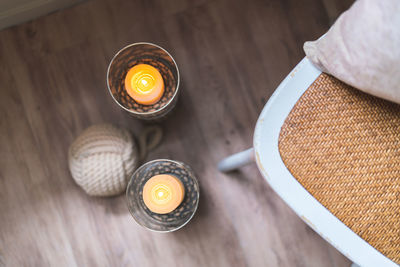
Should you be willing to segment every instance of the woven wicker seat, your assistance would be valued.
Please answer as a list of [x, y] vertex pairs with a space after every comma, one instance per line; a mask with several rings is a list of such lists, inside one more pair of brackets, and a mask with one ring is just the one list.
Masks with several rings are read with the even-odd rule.
[[281, 129], [279, 141], [279, 150], [283, 161], [294, 177], [325, 207], [352, 230], [383, 254], [395, 262], [400, 264], [400, 105], [395, 104], [363, 93], [326, 74], [321, 74], [298, 101], [290, 113]]

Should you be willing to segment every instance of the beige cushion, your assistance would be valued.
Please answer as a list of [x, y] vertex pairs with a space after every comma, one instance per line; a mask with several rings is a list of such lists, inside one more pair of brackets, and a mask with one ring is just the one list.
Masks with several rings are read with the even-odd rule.
[[315, 41], [304, 43], [304, 50], [308, 58], [322, 70], [334, 76], [340, 80], [367, 93], [398, 103], [400, 103], [400, 0], [359, 0], [354, 3], [352, 7], [341, 15], [327, 33], [322, 37]]

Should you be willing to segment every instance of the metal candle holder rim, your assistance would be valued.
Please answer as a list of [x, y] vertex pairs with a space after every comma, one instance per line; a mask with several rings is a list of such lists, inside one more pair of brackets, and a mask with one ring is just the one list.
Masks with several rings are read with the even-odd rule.
[[[194, 216], [198, 208], [200, 196], [200, 190], [196, 191], [198, 200], [194, 209], [191, 215], [184, 223], [173, 229], [164, 231], [162, 230], [155, 230], [148, 227], [139, 223], [133, 215], [130, 209], [128, 209], [136, 224], [152, 232], [161, 233], [168, 233], [176, 231], [180, 229], [190, 222], [191, 220]], [[172, 162], [181, 165], [183, 164], [179, 161], [172, 160], [168, 159], [156, 159], [147, 162], [140, 166], [135, 172], [137, 171], [144, 166], [150, 164], [157, 162], [164, 161]], [[125, 195], [127, 195], [128, 189], [132, 180], [131, 178], [128, 183]], [[196, 183], [198, 184], [197, 178], [193, 177]]]
[[[179, 90], [180, 80], [180, 75], [178, 66], [175, 60], [169, 52], [165, 49], [153, 43], [147, 42], [136, 42], [138, 43], [133, 43], [126, 46], [120, 49], [114, 56], [110, 62], [107, 69], [107, 87], [109, 92], [116, 103], [122, 108], [128, 112], [139, 115], [146, 114], [152, 114], [158, 112], [159, 112], [167, 107], [173, 100], [176, 96]], [[128, 109], [119, 103], [112, 93], [109, 84], [109, 74], [111, 66], [116, 57], [124, 50], [132, 46], [140, 45], [144, 45], [143, 44], [154, 46], [164, 51], [172, 60], [176, 68], [177, 72], [177, 80], [176, 89], [174, 93], [174, 94], [165, 105], [160, 108], [160, 109], [149, 112], [137, 112], [133, 110]]]

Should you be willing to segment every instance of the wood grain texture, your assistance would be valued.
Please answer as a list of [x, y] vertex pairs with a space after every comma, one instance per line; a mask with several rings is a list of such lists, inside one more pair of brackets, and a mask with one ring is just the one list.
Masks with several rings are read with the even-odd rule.
[[[303, 56], [302, 45], [304, 41], [316, 39], [328, 29], [330, 20], [326, 1], [310, 0], [260, 1], [199, 0], [153, 1], [94, 0], [0, 32], [0, 265], [15, 266], [349, 266], [349, 261], [302, 222], [272, 190], [260, 175], [254, 164], [228, 176], [217, 172], [216, 163], [223, 157], [251, 146], [253, 130], [259, 113], [267, 100], [280, 82]], [[67, 148], [83, 129], [95, 123], [110, 122], [126, 127], [138, 134], [144, 125], [119, 109], [107, 92], [105, 78], [107, 65], [116, 51], [128, 44], [139, 41], [153, 42], [167, 49], [176, 59], [181, 72], [182, 90], [181, 98], [171, 116], [161, 124], [166, 133], [163, 144], [147, 159], [166, 158], [183, 161], [192, 166], [200, 181], [201, 195], [198, 213], [186, 227], [174, 233], [162, 234], [148, 232], [135, 224], [129, 213], [123, 196], [111, 198], [93, 198], [86, 196], [70, 177], [67, 164]]]

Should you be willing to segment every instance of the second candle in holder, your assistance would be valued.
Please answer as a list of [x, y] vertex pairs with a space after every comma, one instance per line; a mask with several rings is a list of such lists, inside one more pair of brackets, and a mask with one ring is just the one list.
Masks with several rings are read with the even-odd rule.
[[200, 187], [193, 172], [189, 166], [181, 162], [165, 159], [151, 161], [146, 163], [137, 169], [131, 178], [126, 191], [126, 197], [129, 210], [137, 223], [150, 230], [158, 232], [169, 232], [174, 231], [182, 227], [189, 222], [195, 213], [199, 202]]
[[143, 200], [145, 204], [152, 212], [160, 214], [165, 214], [171, 212], [177, 208], [182, 202], [185, 194], [185, 189], [181, 181], [176, 177], [172, 175], [166, 174], [162, 174], [151, 177], [144, 186], [143, 191]]

